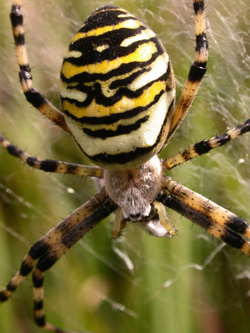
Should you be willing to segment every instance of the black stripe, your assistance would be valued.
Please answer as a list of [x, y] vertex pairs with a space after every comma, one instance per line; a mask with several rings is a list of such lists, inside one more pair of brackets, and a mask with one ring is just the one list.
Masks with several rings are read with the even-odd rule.
[[[42, 327], [45, 326], [46, 322], [45, 320], [45, 316], [43, 315], [42, 317], [38, 317], [34, 316], [34, 320], [38, 327]], [[55, 331], [53, 332], [59, 332], [57, 331], [59, 330]]]
[[133, 19], [137, 21], [137, 20], [134, 16], [118, 17], [121, 14], [131, 14], [125, 10], [121, 10], [121, 8], [117, 7], [110, 7], [106, 6], [101, 8], [91, 14], [86, 21], [84, 26], [78, 31], [83, 32], [88, 32], [95, 29], [111, 25], [111, 26], [125, 21], [129, 19]]
[[133, 73], [127, 77], [123, 79], [118, 79], [114, 81], [112, 81], [109, 87], [111, 89], [116, 89], [120, 87], [129, 85], [130, 84], [136, 79], [141, 76], [146, 72], [150, 72], [152, 69], [149, 67], [145, 67]]
[[26, 276], [32, 271], [33, 267], [33, 265], [29, 265], [24, 259], [21, 265], [20, 272], [20, 273], [22, 276]]
[[[70, 82], [76, 83], [87, 82], [106, 81], [114, 77], [123, 75], [133, 71], [137, 68], [141, 68], [149, 66], [157, 59], [160, 54], [159, 52], [155, 52], [148, 61], [135, 61], [121, 64], [119, 67], [108, 72], [103, 74], [101, 73], [97, 73], [91, 74], [87, 72], [83, 72], [74, 76], [73, 77], [68, 79], [64, 76], [62, 72], [61, 73], [61, 80], [66, 83], [72, 83]], [[162, 54], [164, 51], [163, 49]]]
[[9, 144], [6, 148], [9, 154], [15, 157], [20, 158], [21, 154], [22, 156], [23, 151], [17, 147], [11, 144]]
[[29, 80], [32, 80], [32, 77], [30, 71], [29, 65], [23, 65], [25, 66], [21, 65], [23, 66], [20, 65], [20, 69], [21, 69], [19, 73], [19, 79], [21, 83], [26, 82]]
[[38, 278], [36, 275], [36, 274], [33, 273], [32, 279], [33, 285], [35, 288], [40, 288], [43, 286], [44, 278], [42, 274], [41, 277]]
[[[194, 147], [195, 152], [199, 155], [202, 155], [209, 152], [209, 151], [214, 148], [211, 145], [211, 140], [216, 140], [216, 147], [222, 146], [231, 140], [230, 136], [226, 133], [209, 140], [204, 140], [195, 144]], [[184, 153], [183, 156], [185, 155]]]
[[234, 231], [239, 233], [244, 234], [246, 230], [247, 230], [249, 226], [244, 219], [241, 218], [237, 216], [233, 216], [229, 218], [225, 224], [226, 226]]
[[190, 69], [188, 76], [188, 80], [192, 82], [200, 82], [205, 74], [206, 72], [206, 63], [194, 62]]
[[[84, 53], [87, 52], [90, 54], [90, 51], [92, 54], [92, 50], [99, 46], [105, 45], [109, 45], [110, 48], [114, 48], [114, 45], [117, 49], [119, 47], [123, 49], [127, 48], [125, 47], [121, 47], [120, 45], [124, 40], [125, 39], [136, 35], [142, 33], [140, 32], [144, 30], [147, 28], [142, 25], [136, 28], [132, 29], [130, 29], [125, 27], [118, 29], [106, 32], [102, 34], [95, 36], [88, 36], [80, 38], [73, 42], [69, 45], [69, 49], [70, 51], [79, 50]], [[147, 40], [143, 40], [144, 44]], [[73, 61], [76, 59], [72, 57]], [[66, 59], [71, 59], [71, 57], [69, 58]]]
[[6, 291], [0, 291], [0, 302], [3, 302], [9, 299], [9, 295], [8, 297], [7, 294], [4, 292]]
[[[37, 168], [46, 172], [56, 172], [58, 167], [58, 161], [46, 159], [46, 160], [41, 161], [36, 158], [32, 157], [28, 157], [26, 161], [29, 166]], [[78, 166], [73, 164], [68, 165], [64, 164], [63, 162], [64, 166], [66, 165], [66, 172], [64, 173], [69, 173], [74, 174]]]
[[[218, 145], [219, 146], [223, 145], [232, 140], [231, 139], [231, 138], [229, 134], [227, 133], [221, 135], [220, 136], [216, 136], [216, 138]], [[210, 141], [209, 139], [208, 142]]]
[[[212, 148], [208, 140], [204, 140], [200, 142], [199, 142], [195, 144], [194, 143], [194, 148], [195, 152], [199, 155], [202, 155], [209, 152]], [[186, 153], [185, 155], [185, 150], [182, 155], [185, 159]]]
[[104, 140], [108, 138], [126, 134], [127, 135], [130, 133], [139, 129], [142, 123], [146, 122], [148, 120], [149, 116], [145, 116], [132, 124], [128, 125], [118, 125], [116, 130], [115, 131], [111, 130], [104, 130], [106, 129], [97, 130], [93, 131], [89, 129], [83, 129], [83, 132], [88, 135], [95, 138], [100, 138]]
[[157, 94], [152, 102], [147, 105], [142, 107], [142, 106], [134, 108], [134, 109], [126, 111], [121, 113], [111, 114], [107, 116], [101, 117], [86, 117], [78, 118], [70, 113], [69, 111], [65, 110], [64, 111], [65, 114], [69, 117], [80, 123], [85, 124], [83, 123], [96, 125], [99, 124], [106, 124], [108, 125], [117, 122], [117, 121], [122, 119], [126, 119], [137, 116], [139, 114], [145, 111], [153, 105], [157, 103], [161, 97], [165, 92], [164, 89]]
[[11, 21], [12, 25], [13, 29], [14, 28], [18, 26], [23, 25], [23, 17], [20, 11], [20, 6], [12, 6], [10, 16]]
[[241, 249], [246, 242], [241, 236], [232, 231], [228, 229], [226, 229], [225, 228], [224, 233], [221, 237], [221, 240], [228, 244], [232, 247], [234, 247], [238, 249]]
[[204, 33], [197, 35], [196, 36], [196, 44], [195, 51], [199, 51], [198, 52], [203, 48], [208, 49], [208, 42], [206, 38], [206, 34], [204, 31]]
[[236, 130], [240, 130], [240, 135], [247, 133], [250, 129], [250, 119], [249, 119], [242, 124], [237, 126], [236, 129]]
[[42, 238], [34, 244], [31, 248], [29, 252], [29, 254], [33, 259], [37, 259], [39, 258], [51, 248], [51, 245], [49, 244]]
[[28, 157], [26, 161], [29, 166], [34, 167], [36, 163], [38, 160], [37, 158], [32, 157]]
[[34, 301], [34, 308], [33, 306], [34, 311], [41, 310], [43, 309], [43, 301], [42, 300], [37, 302]]
[[[20, 70], [19, 75], [19, 79], [21, 83], [24, 81], [28, 81], [26, 80], [30, 79], [32, 80], [31, 72], [29, 64], [25, 64], [27, 65], [19, 65]], [[23, 80], [22, 82], [21, 80], [22, 78]]]
[[[136, 79], [140, 76], [144, 74], [146, 72], [154, 71], [154, 68], [148, 67], [143, 67], [143, 68], [127, 77], [128, 78], [120, 79], [116, 80], [111, 83], [110, 88], [111, 89], [115, 89], [121, 86], [126, 86], [130, 84]], [[162, 74], [165, 75], [165, 81], [167, 81], [170, 75], [170, 70], [171, 68], [170, 61], [168, 61], [168, 65], [166, 73]], [[170, 89], [167, 85], [166, 87], [166, 91], [169, 91]]]
[[[99, 154], [94, 156], [90, 156], [84, 152], [84, 153], [90, 160], [94, 161], [98, 164], [99, 161], [103, 163], [110, 164], [121, 164], [119, 165], [125, 164], [135, 159], [138, 159], [138, 156], [144, 156], [150, 153], [159, 143], [161, 139], [162, 133], [164, 129], [164, 126], [162, 126], [161, 130], [157, 138], [155, 143], [152, 146], [148, 147], [139, 147], [134, 150], [127, 153], [122, 153], [113, 155], [104, 153], [105, 154]], [[173, 106], [174, 100], [173, 100], [168, 109], [168, 111], [164, 120], [163, 124], [165, 124], [168, 116], [169, 111]]]
[[[88, 107], [94, 99], [96, 104], [108, 107], [112, 106], [119, 101], [124, 97], [126, 97], [132, 100], [141, 96], [144, 92], [146, 90], [151, 87], [155, 83], [161, 81], [167, 81], [167, 71], [161, 76], [154, 80], [149, 82], [135, 91], [129, 89], [125, 87], [118, 89], [114, 95], [110, 97], [107, 97], [102, 94], [102, 88], [99, 82], [94, 83], [92, 88], [84, 86], [84, 85], [72, 87], [74, 89], [87, 93], [88, 95], [85, 101], [80, 101], [66, 97], [62, 97], [62, 101], [67, 101], [72, 104], [76, 105], [78, 107]], [[166, 91], [169, 91], [169, 89], [166, 85]], [[70, 90], [70, 87], [67, 88]], [[89, 90], [88, 91], [83, 90]]]
[[71, 165], [67, 165], [67, 171], [66, 172], [70, 174], [74, 174], [76, 170], [78, 167], [77, 165], [69, 164]]
[[133, 151], [126, 153], [122, 153], [114, 155], [106, 154], [99, 154], [94, 156], [90, 156], [85, 153], [91, 160], [96, 162], [96, 163], [100, 162], [108, 164], [121, 164], [119, 165], [125, 164], [139, 157], [140, 156], [145, 155], [151, 152], [157, 144], [158, 142], [152, 146], [145, 148], [137, 148]]
[[25, 45], [25, 38], [24, 34], [18, 34], [20, 35], [15, 36], [17, 35], [14, 35], [15, 45], [17, 46], [21, 46]]
[[47, 160], [49, 159], [42, 161], [41, 162], [41, 170], [45, 171], [46, 172], [55, 172], [58, 166], [58, 165], [57, 161], [51, 160]]
[[18, 286], [12, 284], [12, 282], [9, 282], [7, 286], [6, 287], [7, 290], [11, 292], [14, 292], [17, 288]]
[[45, 254], [38, 260], [37, 267], [39, 270], [43, 272], [49, 269], [50, 268], [60, 259], [61, 255], [59, 255], [57, 256], [55, 252], [50, 251]]
[[42, 105], [46, 104], [46, 100], [36, 89], [32, 88], [30, 90], [24, 93], [27, 100], [30, 103], [36, 108], [40, 108]]
[[197, 1], [199, 2], [194, 2], [193, 5], [194, 11], [196, 15], [199, 11], [201, 14], [204, 10], [204, 1]]
[[[111, 61], [119, 57], [124, 57], [135, 52], [138, 47], [144, 44], [152, 42], [156, 44], [156, 37], [144, 40], [139, 40], [127, 46], [120, 46], [124, 39], [137, 35], [137, 30], [139, 33], [142, 29], [141, 27], [134, 30], [125, 28], [106, 33], [100, 36], [96, 37], [89, 37], [80, 39], [69, 46], [69, 51], [79, 51], [83, 54], [79, 57], [69, 57], [65, 58], [65, 61], [69, 62], [76, 66], [81, 66], [85, 65], [102, 63], [105, 59]], [[101, 46], [106, 44], [110, 46], [101, 52], [97, 51], [95, 47]]]

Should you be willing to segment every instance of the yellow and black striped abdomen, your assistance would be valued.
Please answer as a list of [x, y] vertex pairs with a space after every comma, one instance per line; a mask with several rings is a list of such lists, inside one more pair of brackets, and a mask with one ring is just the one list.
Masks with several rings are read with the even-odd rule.
[[121, 170], [137, 167], [147, 161], [161, 149], [167, 135], [172, 114], [175, 94], [173, 74], [171, 65], [166, 52], [153, 32], [146, 27], [127, 11], [116, 7], [104, 7], [95, 11], [75, 35], [64, 58], [61, 74], [61, 93], [62, 105], [67, 124], [83, 152], [96, 164], [105, 168]]

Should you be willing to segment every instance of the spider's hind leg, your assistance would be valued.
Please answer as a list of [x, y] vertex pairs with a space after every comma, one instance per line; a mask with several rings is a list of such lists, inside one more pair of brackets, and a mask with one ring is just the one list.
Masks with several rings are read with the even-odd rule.
[[0, 301], [3, 302], [9, 299], [12, 294], [17, 288], [28, 274], [33, 270], [34, 262], [38, 260], [37, 264], [33, 272], [33, 291], [34, 313], [34, 319], [37, 325], [49, 331], [57, 333], [73, 333], [75, 332], [62, 330], [46, 322], [45, 318], [45, 314], [43, 306], [43, 276], [44, 272], [50, 268], [77, 242], [89, 231], [101, 221], [112, 213], [117, 207], [107, 195], [105, 189], [103, 189], [91, 199], [78, 208], [62, 221], [48, 232], [36, 243], [32, 246], [28, 254], [24, 257], [23, 262], [19, 271], [11, 280], [9, 284], [0, 292]]
[[203, 228], [213, 236], [235, 248], [239, 249], [247, 255], [250, 256], [250, 242], [244, 239], [241, 235], [243, 235], [249, 239], [250, 239], [250, 227], [246, 221], [236, 215], [197, 193], [178, 183], [172, 180], [168, 177], [164, 177], [164, 183], [163, 188], [167, 190], [169, 194], [162, 192], [156, 198], [166, 206], [176, 211], [191, 221]]
[[7, 286], [3, 288], [0, 292], [0, 302], [3, 302], [9, 299], [13, 293], [19, 286], [21, 283], [26, 277], [33, 269], [35, 260], [28, 254], [26, 254], [21, 265], [20, 269], [11, 280]]

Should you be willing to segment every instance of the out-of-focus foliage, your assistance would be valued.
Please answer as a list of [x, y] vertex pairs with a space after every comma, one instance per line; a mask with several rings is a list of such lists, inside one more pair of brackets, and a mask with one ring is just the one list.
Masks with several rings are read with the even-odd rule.
[[[250, 322], [249, 289], [249, 277], [250, 259], [239, 251], [225, 246], [188, 221], [172, 212], [167, 212], [179, 232], [173, 239], [158, 239], [147, 235], [136, 225], [130, 224], [119, 241], [113, 242], [110, 236], [110, 220], [104, 221], [92, 231], [49, 271], [45, 275], [45, 310], [49, 321], [60, 327], [84, 332], [111, 333], [143, 332], [152, 333], [249, 332]], [[208, 0], [207, 4], [208, 30], [210, 49], [208, 71], [194, 106], [162, 155], [169, 156], [197, 141], [222, 133], [250, 117], [250, 33], [250, 0], [224, 0], [220, 1]], [[70, 212], [93, 195], [95, 191], [92, 181], [77, 177], [48, 174], [30, 169], [0, 149], [0, 287], [4, 286], [18, 269], [22, 258], [36, 240]], [[73, 139], [51, 124], [27, 104], [19, 86], [16, 59], [9, 19], [10, 1], [0, 0], [0, 130], [7, 139], [35, 156], [81, 163], [87, 163]], [[83, 0], [47, 1], [26, 0], [23, 7], [27, 44], [35, 87], [60, 109], [58, 87], [59, 75], [62, 58], [74, 33], [86, 18], [94, 9], [108, 2], [100, 0], [89, 1]], [[205, 156], [171, 171], [171, 177], [250, 221], [250, 170], [249, 166], [250, 136], [246, 136]], [[177, 92], [178, 97], [194, 57], [194, 28], [191, 1], [159, 0], [113, 0], [108, 3], [125, 7], [153, 29], [161, 39], [169, 54], [176, 74]], [[0, 333], [30, 333], [40, 332], [33, 322], [31, 281], [30, 276], [7, 303], [1, 305], [0, 318]]]

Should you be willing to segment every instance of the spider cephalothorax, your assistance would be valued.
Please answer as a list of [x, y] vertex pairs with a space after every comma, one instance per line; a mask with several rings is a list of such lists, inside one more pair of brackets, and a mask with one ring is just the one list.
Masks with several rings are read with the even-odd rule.
[[105, 187], [108, 194], [115, 203], [122, 209], [123, 217], [132, 221], [138, 221], [148, 217], [151, 211], [151, 205], [161, 188], [162, 178], [162, 167], [161, 162], [157, 156], [155, 156], [138, 168], [130, 169], [126, 171], [106, 170], [104, 172]]

